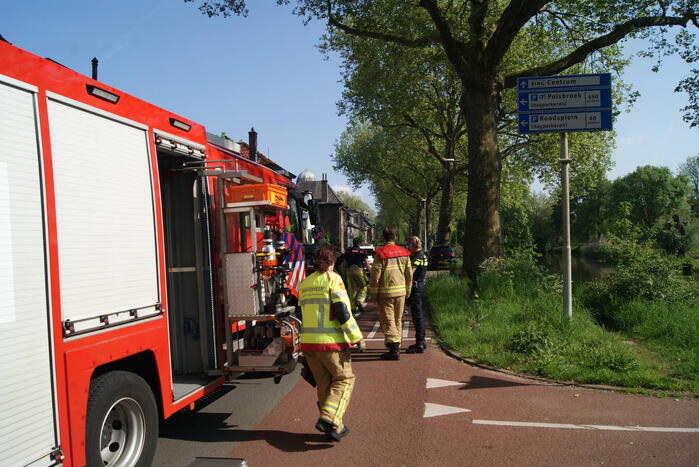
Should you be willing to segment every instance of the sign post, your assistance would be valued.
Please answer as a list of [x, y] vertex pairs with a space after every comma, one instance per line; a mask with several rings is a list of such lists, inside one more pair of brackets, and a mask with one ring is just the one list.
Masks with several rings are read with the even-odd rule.
[[428, 252], [427, 237], [427, 208], [426, 199], [421, 199], [423, 214], [424, 214], [423, 225], [423, 249]]
[[568, 148], [567, 133], [563, 131], [560, 135], [560, 155], [559, 162], [561, 171], [562, 205], [563, 250], [562, 248], [563, 262], [563, 307], [565, 316], [570, 320], [572, 317], [572, 277], [571, 254], [570, 227], [569, 188], [569, 165], [571, 161], [568, 157]]
[[518, 92], [519, 132], [528, 134], [560, 132], [560, 153], [559, 162], [561, 171], [563, 248], [563, 305], [564, 313], [567, 318], [572, 318], [572, 277], [570, 231], [569, 184], [569, 163], [567, 133], [583, 131], [612, 131], [611, 90], [611, 75], [607, 73], [595, 74], [518, 78]]

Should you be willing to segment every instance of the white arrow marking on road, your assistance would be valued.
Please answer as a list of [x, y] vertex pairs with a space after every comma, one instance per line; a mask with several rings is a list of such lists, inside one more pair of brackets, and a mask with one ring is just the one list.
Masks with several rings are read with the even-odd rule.
[[470, 412], [472, 410], [455, 407], [437, 404], [429, 403], [425, 403], [424, 419], [425, 418], [446, 415], [466, 412]]
[[426, 383], [426, 388], [428, 389], [442, 387], [462, 385], [465, 383], [445, 380], [432, 378], [427, 378]]
[[566, 424], [544, 423], [508, 421], [488, 420], [472, 420], [473, 424], [492, 425], [523, 427], [549, 428], [570, 429], [595, 430], [628, 431], [663, 432], [699, 433], [699, 428], [663, 427], [620, 426], [595, 425], [577, 424]]

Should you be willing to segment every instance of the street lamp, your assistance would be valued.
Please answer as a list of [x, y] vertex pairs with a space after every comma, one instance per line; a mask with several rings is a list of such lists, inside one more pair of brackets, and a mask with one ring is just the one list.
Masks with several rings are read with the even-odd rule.
[[423, 241], [424, 249], [427, 250], [427, 210], [426, 199], [421, 199], [422, 206], [424, 215], [424, 226], [423, 235], [424, 233]]

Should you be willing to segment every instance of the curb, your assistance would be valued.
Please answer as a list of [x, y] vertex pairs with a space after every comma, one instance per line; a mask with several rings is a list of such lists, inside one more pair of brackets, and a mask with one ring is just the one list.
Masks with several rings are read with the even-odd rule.
[[[518, 378], [531, 380], [551, 385], [578, 387], [587, 389], [602, 390], [616, 392], [628, 393], [630, 389], [621, 387], [604, 385], [599, 385], [580, 383], [573, 381], [567, 381], [557, 380], [519, 373], [485, 364], [469, 358], [462, 357], [440, 343], [437, 343], [438, 347], [447, 355], [452, 358], [460, 361], [468, 365]], [[657, 392], [662, 393], [662, 391]]]

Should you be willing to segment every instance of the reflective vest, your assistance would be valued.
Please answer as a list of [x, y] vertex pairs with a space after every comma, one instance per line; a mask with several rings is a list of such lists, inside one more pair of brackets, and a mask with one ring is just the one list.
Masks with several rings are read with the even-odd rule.
[[[340, 276], [333, 272], [322, 272], [316, 271], [305, 279], [299, 287], [299, 304], [302, 310], [301, 351], [336, 351], [351, 347], [363, 339], [361, 332], [351, 312], [350, 302], [344, 285]], [[340, 312], [333, 311], [334, 306]]]
[[387, 245], [376, 250], [376, 258], [371, 269], [371, 280], [369, 292], [372, 297], [392, 297], [409, 296], [411, 291], [412, 283], [412, 270], [410, 260], [410, 252], [406, 249], [389, 242]]

